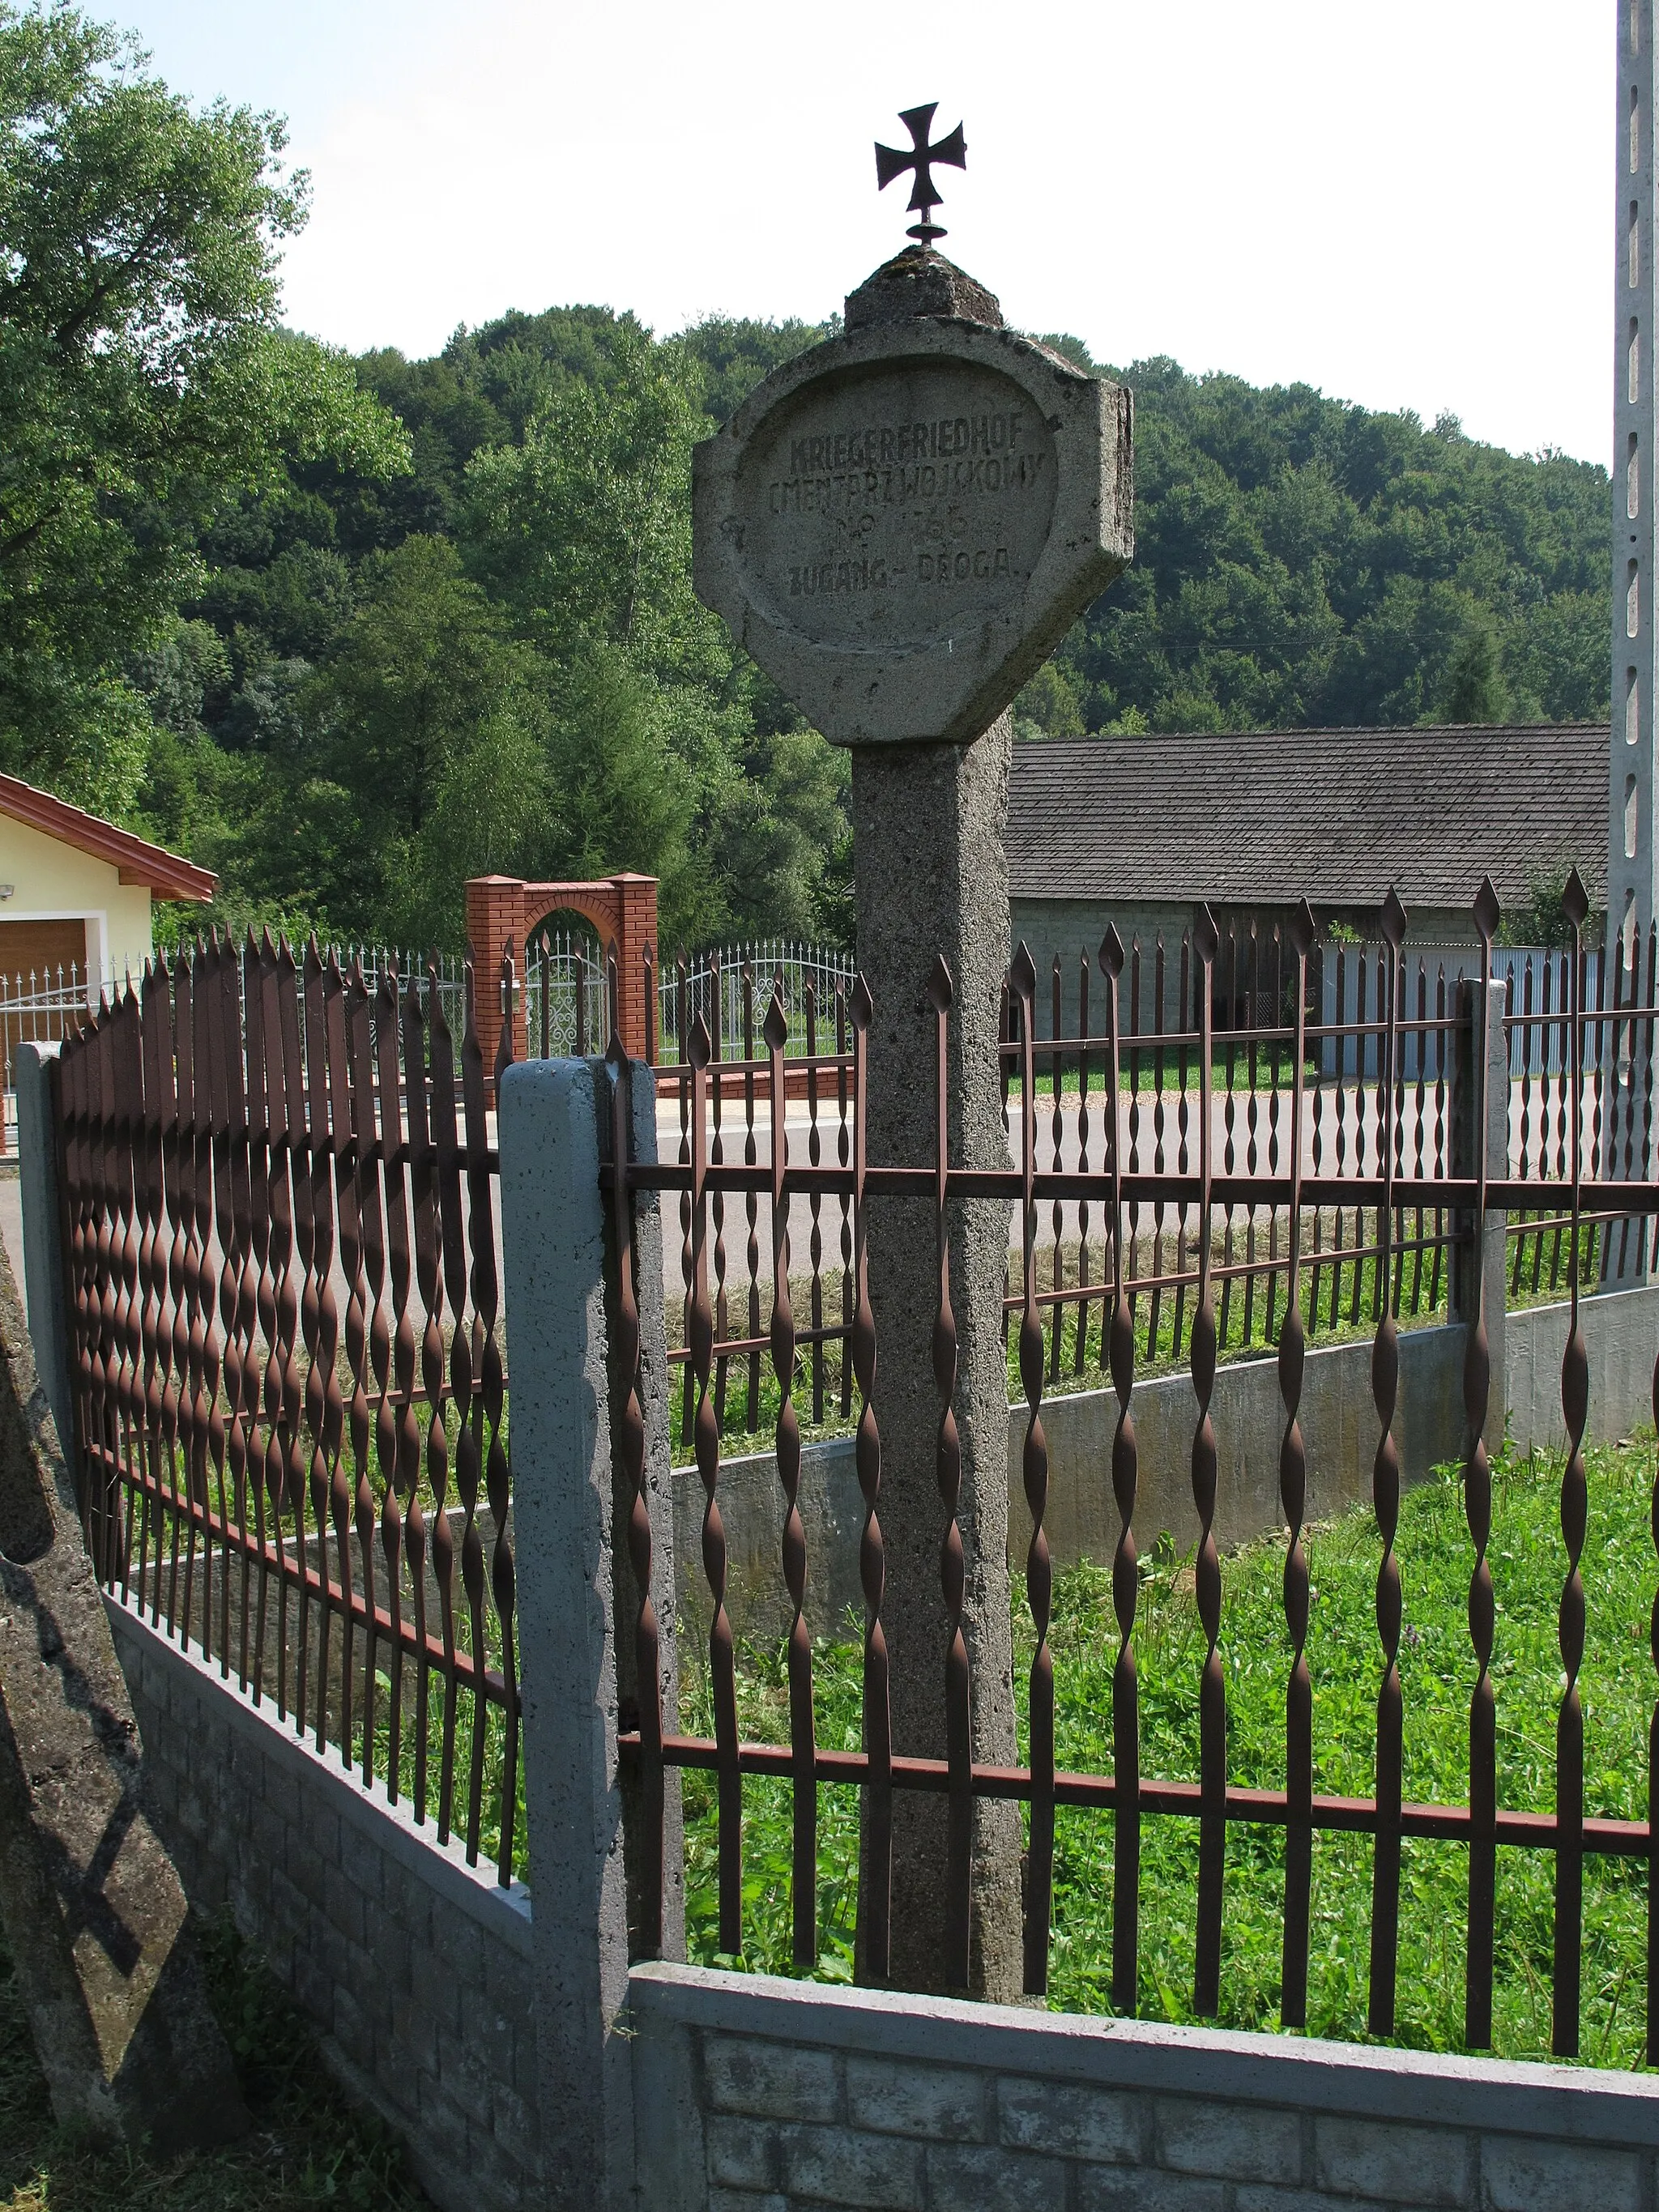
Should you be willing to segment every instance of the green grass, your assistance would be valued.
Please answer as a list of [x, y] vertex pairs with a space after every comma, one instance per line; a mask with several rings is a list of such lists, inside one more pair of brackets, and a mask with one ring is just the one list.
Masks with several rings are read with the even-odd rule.
[[350, 2108], [321, 2067], [313, 2033], [270, 1976], [226, 1923], [209, 1929], [204, 1948], [210, 1994], [233, 2053], [253, 2126], [241, 2141], [208, 2154], [156, 2160], [140, 2152], [104, 2149], [55, 2125], [21, 1997], [3, 1948], [0, 1948], [0, 2203], [14, 2212], [298, 2212], [313, 2207], [351, 2208], [351, 2212], [391, 2212], [428, 2204], [427, 2197], [403, 2174], [398, 2146], [377, 2124]]
[[[1649, 1520], [1655, 1455], [1650, 1443], [1591, 1453], [1589, 1526], [1584, 1559], [1589, 1630], [1580, 1683], [1587, 1722], [1586, 1810], [1592, 1814], [1645, 1818], [1647, 1725], [1656, 1689], [1646, 1628], [1658, 1571]], [[1553, 1809], [1555, 1716], [1562, 1683], [1555, 1615], [1566, 1562], [1558, 1521], [1559, 1461], [1507, 1459], [1498, 1468], [1490, 1559], [1496, 1584], [1498, 1802], [1516, 1809]], [[1468, 1707], [1474, 1675], [1465, 1611], [1472, 1557], [1456, 1470], [1445, 1470], [1407, 1496], [1396, 1543], [1405, 1583], [1405, 1789], [1408, 1800], [1468, 1802]], [[1372, 1605], [1380, 1541], [1366, 1510], [1315, 1529], [1307, 1542], [1316, 1597], [1308, 1647], [1315, 1692], [1315, 1788], [1323, 1794], [1370, 1795], [1380, 1662]], [[1288, 1644], [1282, 1612], [1283, 1541], [1262, 1540], [1225, 1560], [1222, 1646], [1229, 1699], [1229, 1779], [1239, 1785], [1282, 1787]], [[1397, 2042], [1439, 2051], [1462, 2048], [1468, 1853], [1455, 1844], [1413, 1841], [1404, 1846]], [[1646, 1881], [1640, 1863], [1591, 1856], [1585, 1861], [1582, 2057], [1604, 2065], [1644, 2063]], [[1200, 1634], [1187, 1563], [1165, 1555], [1144, 1563], [1136, 1633], [1144, 1775], [1196, 1780]], [[1110, 1816], [1062, 1810], [1058, 1816], [1050, 2003], [1078, 2012], [1109, 2012], [1113, 1828]], [[1346, 2039], [1364, 2037], [1371, 1881], [1369, 1838], [1316, 1837], [1308, 2028]], [[1230, 2027], [1277, 2027], [1283, 1890], [1283, 1831], [1229, 1826], [1220, 2021]], [[1499, 1853], [1494, 2046], [1504, 2057], [1549, 2056], [1553, 1856], [1507, 1847]], [[1058, 1577], [1052, 1638], [1058, 1688], [1058, 1763], [1069, 1769], [1110, 1772], [1110, 1677], [1116, 1645], [1107, 1569], [1085, 1562]], [[1174, 2021], [1191, 2019], [1197, 1824], [1176, 1816], [1142, 1821], [1139, 2014]], [[744, 1966], [789, 1972], [789, 1784], [759, 1778], [745, 1784]], [[849, 1973], [857, 1838], [855, 1792], [828, 1786], [820, 1790], [819, 1911], [824, 1976]], [[714, 1853], [712, 1777], [685, 1775], [690, 1955], [714, 1960]], [[857, 1645], [823, 1644], [816, 1667], [819, 1742], [856, 1748], [860, 1736]], [[740, 1724], [744, 1736], [787, 1741], [787, 1697], [779, 1654], [743, 1651]], [[683, 1656], [684, 1724], [709, 1734], [707, 1681]], [[1015, 1584], [1016, 1686], [1022, 1713], [1031, 1632]]]

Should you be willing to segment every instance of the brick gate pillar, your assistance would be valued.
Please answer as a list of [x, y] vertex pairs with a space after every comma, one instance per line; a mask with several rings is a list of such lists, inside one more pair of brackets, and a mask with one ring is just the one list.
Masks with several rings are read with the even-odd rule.
[[[509, 938], [513, 942], [522, 981], [522, 958], [526, 926], [526, 884], [521, 879], [491, 876], [468, 880], [465, 888], [466, 932], [474, 963], [477, 1026], [487, 1082], [490, 1081], [501, 1027], [499, 975], [501, 960]], [[520, 1060], [528, 1055], [524, 992], [521, 987], [515, 1001], [514, 1058]]]
[[632, 1058], [647, 1058], [649, 1036], [645, 957], [648, 947], [654, 953], [657, 943], [657, 879], [633, 873], [623, 873], [612, 878], [618, 921], [617, 935], [618, 969], [618, 1029], [624, 1048]]

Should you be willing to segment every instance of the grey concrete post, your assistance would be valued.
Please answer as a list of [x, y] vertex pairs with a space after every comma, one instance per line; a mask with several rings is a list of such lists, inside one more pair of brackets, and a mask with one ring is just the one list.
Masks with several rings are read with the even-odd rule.
[[[867, 747], [853, 754], [858, 960], [875, 1006], [868, 1077], [868, 1156], [872, 1164], [927, 1167], [934, 1158], [934, 1017], [926, 990], [936, 954], [943, 952], [954, 982], [949, 1098], [951, 1163], [978, 1170], [1007, 1167], [997, 1057], [1000, 994], [1009, 957], [1005, 826], [1012, 726], [1006, 715], [971, 745]], [[939, 1577], [944, 1519], [934, 1471], [939, 1411], [930, 1354], [939, 1286], [933, 1203], [888, 1198], [870, 1204], [869, 1281], [879, 1353], [875, 1402], [883, 1444], [879, 1513], [887, 1565], [883, 1618], [891, 1662], [893, 1750], [900, 1754], [944, 1756], [947, 1619]], [[1008, 1204], [981, 1199], [951, 1209], [952, 1300], [959, 1334], [955, 1413], [963, 1450], [959, 1525], [969, 1571], [963, 1620], [972, 1671], [974, 1759], [996, 1765], [1016, 1761], [1008, 1566], [1008, 1390], [1002, 1304], [1008, 1249]], [[897, 1987], [942, 1989], [947, 1808], [943, 1798], [899, 1792], [894, 1808], [891, 1979]], [[975, 1808], [973, 1965], [975, 1993], [1005, 2002], [1018, 1996], [1023, 1980], [1018, 1808], [981, 1800]]]
[[[995, 1019], [1009, 940], [1004, 838], [1011, 734], [1006, 703], [1133, 555], [1133, 408], [1129, 395], [1006, 329], [998, 302], [982, 286], [921, 243], [906, 248], [847, 296], [843, 333], [775, 370], [693, 458], [694, 580], [699, 596], [826, 737], [851, 747], [858, 956], [874, 1001], [867, 1138], [873, 1164], [932, 1164], [933, 1020], [924, 994], [937, 956], [950, 965], [957, 1011], [949, 1086], [952, 1160], [970, 1169], [1004, 1165]], [[945, 1751], [947, 1623], [939, 1580], [944, 1517], [933, 1471], [938, 1419], [929, 1357], [938, 1289], [933, 1212], [927, 1200], [871, 1206], [869, 1282], [879, 1348], [875, 1410], [884, 1437], [881, 1497], [894, 1750], [938, 1756]], [[1006, 1381], [1001, 1339], [1007, 1207], [980, 1201], [957, 1208], [951, 1223], [958, 1358], [954, 1411], [963, 1453], [958, 1520], [966, 1560], [964, 1628], [973, 1674], [974, 1756], [997, 1763], [1014, 1756], [1006, 1546]], [[945, 1960], [945, 1805], [900, 1792], [895, 1805], [890, 1974], [901, 1987], [938, 1989]], [[1014, 1996], [1021, 1980], [1017, 1809], [981, 1802], [975, 1812], [970, 1985], [989, 1997]]]
[[1654, 52], [1655, 0], [1620, 0], [1616, 9], [1617, 80], [1613, 257], [1613, 295], [1614, 443], [1611, 469], [1611, 721], [1608, 765], [1607, 953], [1611, 959], [1633, 933], [1644, 943], [1659, 906], [1659, 840], [1656, 840], [1656, 799], [1659, 795], [1659, 748], [1656, 747], [1655, 681], [1659, 673], [1654, 598], [1659, 474], [1656, 472], [1655, 305], [1659, 277], [1659, 226], [1655, 225], [1654, 99], [1659, 92], [1659, 58]]
[[27, 1317], [38, 1371], [72, 1476], [77, 1468], [70, 1364], [56, 1124], [52, 1101], [52, 1067], [60, 1048], [55, 1043], [24, 1042], [16, 1048], [14, 1058]]
[[[562, 2212], [619, 2212], [634, 2201], [633, 2096], [629, 2045], [624, 2030], [629, 1946], [623, 1799], [617, 1760], [619, 1679], [607, 1304], [607, 1231], [598, 1176], [609, 1109], [608, 1079], [597, 1063], [521, 1062], [503, 1076], [499, 1109], [505, 1280], [511, 1357], [515, 1540], [538, 2007], [538, 2068], [547, 2203]], [[647, 1419], [660, 1610], [672, 1621], [672, 1553], [665, 1423], [654, 1449]], [[657, 1348], [656, 1374], [666, 1376], [666, 1351]], [[635, 1104], [638, 1133], [648, 1085]]]
[[[1451, 1172], [1456, 1177], [1477, 1172], [1477, 1143], [1483, 1145], [1487, 1179], [1502, 1179], [1508, 1173], [1509, 1049], [1504, 1024], [1506, 988], [1502, 980], [1492, 979], [1484, 1132], [1475, 1130], [1476, 1086], [1473, 1078], [1480, 1017], [1480, 988], [1473, 979], [1460, 980], [1457, 988], [1458, 1029], [1455, 1031]], [[1477, 1293], [1483, 1295], [1492, 1380], [1484, 1437], [1490, 1455], [1501, 1449], [1505, 1434], [1505, 1352], [1507, 1270], [1507, 1212], [1490, 1206], [1485, 1217], [1485, 1234], [1477, 1252], [1472, 1218], [1462, 1223], [1462, 1233], [1452, 1246], [1449, 1304], [1451, 1321], [1472, 1323], [1477, 1315]]]

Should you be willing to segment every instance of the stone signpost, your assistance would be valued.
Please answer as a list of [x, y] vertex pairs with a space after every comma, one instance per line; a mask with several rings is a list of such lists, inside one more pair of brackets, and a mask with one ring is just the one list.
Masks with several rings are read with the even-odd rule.
[[[927, 986], [939, 953], [953, 978], [951, 1159], [970, 1170], [1006, 1166], [998, 1057], [999, 997], [1009, 957], [1005, 828], [1014, 694], [1132, 554], [1131, 396], [1005, 328], [997, 301], [933, 248], [927, 223], [921, 237], [847, 299], [844, 333], [777, 369], [694, 458], [694, 562], [697, 592], [825, 736], [852, 749], [857, 956], [874, 1001], [867, 1136], [872, 1164], [926, 1166], [933, 1160], [933, 1013]], [[896, 1753], [944, 1756], [946, 1621], [939, 1567], [945, 1523], [934, 1474], [939, 1411], [931, 1360], [939, 1268], [929, 1203], [889, 1199], [871, 1206], [869, 1276], [879, 1351], [880, 1501]], [[974, 1674], [973, 1750], [977, 1762], [1008, 1765], [1016, 1758], [1007, 1565], [1007, 1388], [1002, 1310], [1009, 1210], [999, 1200], [959, 1202], [951, 1224], [958, 1356], [954, 1409], [963, 1454], [959, 1521], [967, 1556], [966, 1627]], [[891, 1982], [903, 1988], [942, 1986], [945, 1801], [901, 1791], [895, 1804]], [[994, 2000], [1013, 1999], [1021, 1987], [1018, 1808], [981, 1801], [975, 1825], [972, 1989]]]

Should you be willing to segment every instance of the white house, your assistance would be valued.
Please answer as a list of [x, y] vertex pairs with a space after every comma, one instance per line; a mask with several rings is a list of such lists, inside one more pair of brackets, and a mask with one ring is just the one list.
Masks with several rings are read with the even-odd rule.
[[0, 775], [0, 989], [11, 999], [69, 981], [72, 971], [94, 1006], [100, 983], [139, 972], [152, 950], [152, 909], [155, 900], [210, 901], [218, 881], [213, 873], [15, 777]]

